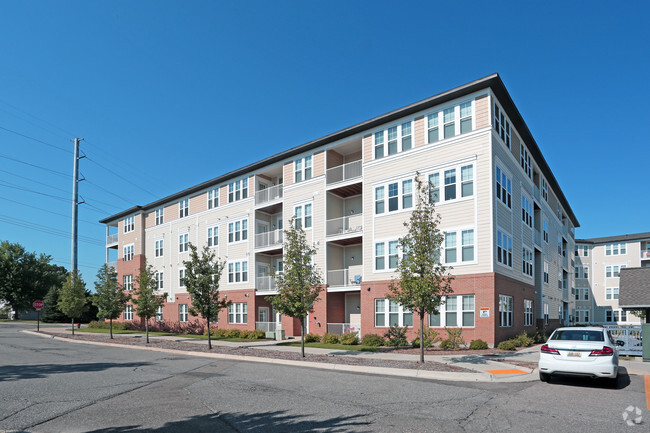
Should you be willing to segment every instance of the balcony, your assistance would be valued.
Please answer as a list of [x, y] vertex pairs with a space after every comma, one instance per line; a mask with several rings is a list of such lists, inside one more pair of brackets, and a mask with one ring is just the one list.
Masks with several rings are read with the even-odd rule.
[[350, 287], [359, 288], [363, 278], [362, 265], [355, 266], [352, 266], [346, 269], [334, 270], [327, 271], [327, 283], [330, 288], [339, 287], [339, 288], [346, 287]]
[[118, 243], [118, 233], [114, 233], [116, 234], [107, 235], [106, 241], [106, 245], [109, 245]]
[[110, 261], [106, 263], [107, 267], [111, 268], [112, 267], [115, 271], [117, 268], [117, 262], [115, 261]]
[[326, 173], [326, 183], [328, 186], [335, 183], [351, 180], [362, 176], [362, 160], [352, 162], [328, 169]]
[[542, 245], [542, 238], [540, 230], [534, 229], [534, 244], [541, 247]]
[[327, 323], [327, 332], [331, 334], [338, 335], [342, 335], [346, 333], [356, 333], [359, 338], [361, 336], [360, 331], [361, 331], [359, 326], [355, 324], [345, 323]]
[[277, 291], [277, 286], [275, 277], [271, 276], [256, 277], [256, 285], [255, 287], [257, 291]]
[[562, 264], [564, 268], [568, 270], [569, 268], [568, 263], [569, 265], [568, 257], [564, 256], [562, 258]]
[[261, 330], [265, 332], [274, 332], [277, 330], [281, 329], [281, 325], [280, 323], [272, 322], [256, 322], [256, 330]]
[[643, 260], [650, 260], [650, 250], [642, 250], [641, 253], [641, 257], [639, 257]]
[[260, 233], [255, 235], [255, 248], [265, 248], [270, 247], [281, 246], [283, 241], [283, 230], [275, 230], [270, 232]]
[[280, 184], [264, 189], [257, 191], [255, 195], [255, 206], [273, 202], [282, 198], [283, 196], [283, 185]]
[[540, 203], [542, 202], [541, 195], [541, 193], [538, 187], [535, 185], [533, 189], [533, 194], [535, 199]]
[[326, 225], [326, 236], [334, 236], [355, 233], [361, 233], [363, 229], [363, 213], [327, 220]]

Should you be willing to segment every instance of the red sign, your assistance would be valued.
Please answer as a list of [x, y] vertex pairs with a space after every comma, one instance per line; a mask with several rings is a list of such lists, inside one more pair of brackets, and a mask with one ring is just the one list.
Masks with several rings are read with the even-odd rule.
[[33, 307], [36, 311], [40, 311], [44, 306], [44, 305], [43, 301], [37, 300], [39, 301], [34, 301], [32, 305], [33, 305]]

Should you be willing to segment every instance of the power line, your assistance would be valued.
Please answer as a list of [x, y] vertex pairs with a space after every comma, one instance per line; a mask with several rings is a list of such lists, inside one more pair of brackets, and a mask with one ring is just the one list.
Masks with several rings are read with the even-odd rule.
[[0, 171], [23, 179], [49, 187], [56, 190], [68, 193], [69, 191], [64, 189], [55, 187], [50, 184], [43, 182], [38, 181], [25, 176], [10, 172], [6, 170], [0, 169]]
[[0, 153], [0, 157], [14, 161], [23, 164], [44, 170], [52, 173], [66, 177], [70, 177], [70, 175], [68, 174], [57, 171], [44, 167], [14, 158]]
[[28, 116], [47, 124], [53, 127], [66, 134], [66, 137], [74, 136], [77, 134], [74, 134], [52, 123], [38, 117], [28, 112], [5, 101], [0, 99], [0, 102]]
[[35, 138], [4, 127], [0, 126], [0, 129], [34, 141], [68, 153], [72, 153], [70, 150], [60, 147], [44, 141]]
[[[67, 198], [45, 193], [16, 185], [9, 182], [0, 180], [0, 186], [2, 186], [16, 189], [41, 195], [45, 196], [66, 202], [71, 202], [71, 198]], [[94, 209], [98, 212], [104, 214], [108, 214], [111, 212], [106, 211], [88, 203], [89, 202], [84, 202], [89, 208]]]
[[137, 184], [124, 177], [112, 170], [108, 168], [87, 156], [86, 155], [86, 159], [92, 162], [102, 168], [121, 179], [130, 184], [154, 197], [158, 197], [153, 193], [143, 188]]
[[129, 200], [117, 194], [116, 194], [109, 190], [100, 186], [100, 185], [94, 183], [86, 178], [83, 179], [87, 182], [87, 183], [96, 187], [101, 190], [118, 198], [130, 204], [132, 204], [133, 203]]
[[[1, 196], [0, 195], [0, 199], [18, 204], [24, 206], [39, 210], [45, 212], [60, 216], [67, 217], [65, 218], [70, 218], [70, 215], [59, 213], [46, 209], [36, 206], [31, 205], [21, 202], [17, 201]], [[90, 224], [96, 224], [96, 221], [92, 221], [81, 219], [79, 220]]]
[[[70, 234], [65, 231], [20, 219], [13, 218], [4, 214], [0, 214], [0, 221], [32, 230], [38, 231], [70, 239]], [[85, 236], [79, 236], [79, 241], [98, 246], [105, 246], [104, 243], [94, 238]]]

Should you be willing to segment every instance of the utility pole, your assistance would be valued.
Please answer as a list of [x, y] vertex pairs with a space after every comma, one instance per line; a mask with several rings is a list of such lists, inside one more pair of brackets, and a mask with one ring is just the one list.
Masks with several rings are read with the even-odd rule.
[[78, 242], [78, 192], [79, 172], [79, 142], [83, 139], [75, 138], [74, 141], [74, 155], [73, 178], [72, 215], [72, 228], [71, 251], [71, 264], [72, 268], [71, 271], [78, 271], [78, 252], [77, 248]]

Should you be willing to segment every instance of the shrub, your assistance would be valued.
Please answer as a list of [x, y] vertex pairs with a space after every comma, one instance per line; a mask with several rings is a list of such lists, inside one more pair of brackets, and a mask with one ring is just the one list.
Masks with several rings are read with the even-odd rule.
[[502, 350], [515, 351], [517, 346], [516, 345], [514, 341], [515, 340], [505, 340], [507, 341], [503, 341], [498, 345], [498, 349]]
[[245, 330], [240, 330], [239, 333], [239, 338], [244, 338], [248, 339], [251, 331]]
[[541, 344], [546, 342], [547, 338], [547, 337], [544, 332], [540, 330], [536, 330], [533, 334], [530, 335], [534, 342], [534, 344]]
[[248, 339], [253, 340], [260, 339], [264, 339], [266, 335], [266, 334], [264, 331], [258, 329], [251, 331], [249, 331], [248, 338]]
[[392, 325], [384, 336], [388, 340], [387, 345], [395, 347], [408, 345], [408, 342], [406, 338], [407, 327], [400, 327], [396, 325]]
[[212, 332], [212, 334], [215, 338], [219, 338], [221, 339], [225, 338], [226, 334], [227, 334], [227, 330], [223, 329], [214, 329], [210, 332]]
[[447, 328], [446, 326], [445, 330], [447, 331], [448, 339], [450, 343], [452, 351], [458, 349], [461, 345], [465, 346], [466, 344], [462, 336], [462, 328]]
[[353, 332], [349, 332], [351, 333], [344, 333], [339, 339], [341, 344], [346, 345], [356, 345], [360, 342], [359, 341], [357, 334]]
[[324, 334], [321, 340], [322, 344], [339, 344], [339, 338], [338, 336], [334, 334], [333, 334], [328, 333]]
[[375, 334], [367, 334], [363, 336], [362, 341], [362, 345], [374, 347], [383, 346], [385, 341], [384, 338], [379, 335]]
[[[424, 335], [423, 346], [426, 348], [433, 346], [437, 342], [439, 341], [439, 332], [435, 330], [431, 329], [424, 329]], [[415, 347], [420, 348], [420, 335], [423, 333], [418, 329], [418, 336], [413, 340], [412, 345], [415, 349]]]
[[230, 330], [226, 330], [225, 337], [226, 338], [240, 338], [241, 333], [240, 330], [234, 329], [228, 329]]
[[534, 342], [534, 339], [529, 337], [525, 332], [522, 332], [522, 333], [513, 339], [512, 339], [514, 343], [517, 347], [527, 347], [531, 346]]
[[309, 333], [305, 335], [304, 338], [305, 343], [316, 343], [320, 342], [320, 336], [317, 335], [312, 333]]
[[478, 340], [472, 340], [469, 346], [470, 349], [475, 350], [481, 350], [486, 349], [488, 348], [488, 344], [484, 341], [480, 339], [476, 339]]
[[448, 350], [452, 349], [452, 344], [450, 340], [448, 339], [443, 339], [440, 344], [439, 346], [441, 349]]
[[[101, 321], [91, 321], [86, 327], [96, 329], [110, 329], [110, 322], [106, 321], [107, 322]], [[113, 322], [113, 331], [122, 330], [129, 330], [129, 322]]]

